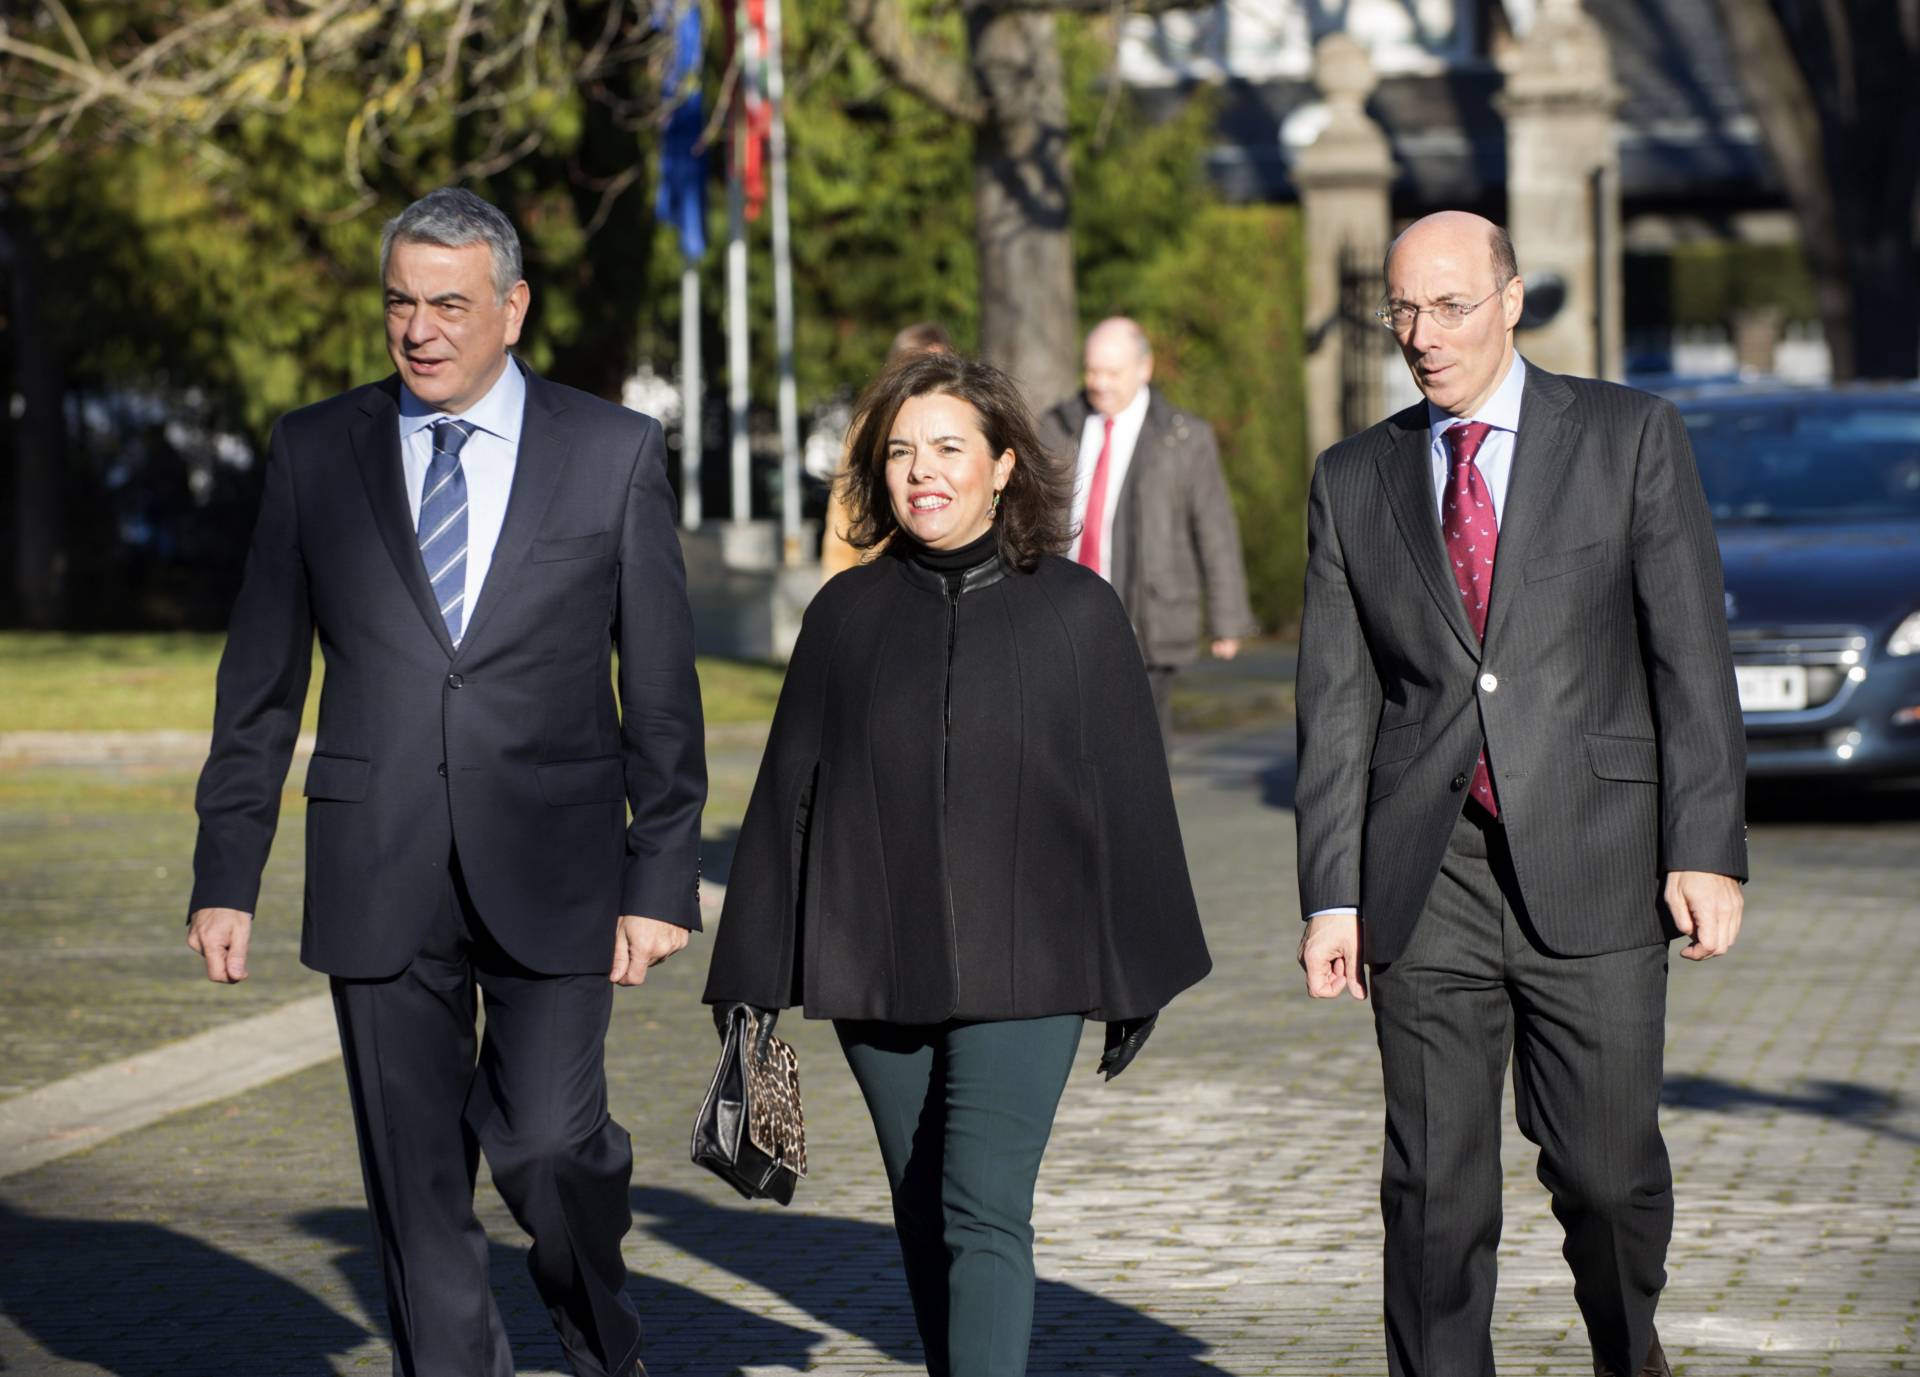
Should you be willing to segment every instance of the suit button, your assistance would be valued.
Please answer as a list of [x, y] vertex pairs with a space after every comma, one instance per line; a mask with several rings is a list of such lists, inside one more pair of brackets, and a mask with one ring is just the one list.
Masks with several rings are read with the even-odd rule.
[[449, 775], [445, 762], [440, 762], [437, 767], [437, 771], [440, 777], [445, 778]]
[[463, 687], [463, 678], [457, 673], [447, 675], [447, 682], [450, 687], [457, 690]]
[[1479, 678], [1479, 686], [1484, 692], [1493, 693], [1498, 689], [1499, 681], [1493, 673], [1486, 673]]
[[1468, 777], [1464, 774], [1456, 774], [1450, 782], [1451, 791], [1458, 792], [1464, 789], [1468, 782]]

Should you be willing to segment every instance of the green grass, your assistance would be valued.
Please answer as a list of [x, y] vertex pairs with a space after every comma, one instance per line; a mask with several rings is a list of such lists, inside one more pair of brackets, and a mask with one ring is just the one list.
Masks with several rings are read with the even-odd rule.
[[[213, 633], [116, 634], [0, 633], [0, 730], [81, 731], [163, 730], [207, 731], [212, 721], [215, 670], [224, 637]], [[763, 722], [770, 719], [783, 674], [777, 666], [703, 658], [698, 664], [708, 725], [728, 725]], [[308, 694], [306, 728], [313, 728], [318, 695]]]

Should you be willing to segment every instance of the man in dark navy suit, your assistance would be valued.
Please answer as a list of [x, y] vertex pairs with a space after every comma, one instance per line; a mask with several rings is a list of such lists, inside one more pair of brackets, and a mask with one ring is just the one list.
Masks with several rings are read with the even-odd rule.
[[[260, 513], [221, 663], [212, 747], [198, 787], [199, 834], [188, 940], [215, 982], [244, 980], [253, 913], [302, 712], [316, 632], [325, 664], [317, 743], [307, 778], [307, 868], [302, 960], [330, 975], [399, 1374], [415, 1377], [511, 1377], [513, 1358], [489, 1289], [487, 1245], [472, 1206], [478, 1152], [532, 1244], [529, 1265], [576, 1374], [624, 1377], [639, 1370], [640, 1320], [623, 1287], [631, 1145], [608, 1111], [603, 1056], [614, 985], [637, 985], [698, 928], [697, 845], [705, 785], [702, 720], [684, 578], [657, 421], [535, 376], [511, 357], [529, 306], [517, 235], [504, 214], [472, 194], [449, 187], [417, 201], [385, 228], [382, 257], [388, 347], [396, 375], [285, 416], [272, 436]], [[485, 1037], [476, 1039], [476, 989], [485, 1002]]]

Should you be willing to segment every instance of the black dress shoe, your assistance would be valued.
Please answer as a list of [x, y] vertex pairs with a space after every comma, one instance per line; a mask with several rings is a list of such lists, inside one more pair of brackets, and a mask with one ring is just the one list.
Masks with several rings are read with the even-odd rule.
[[[1672, 1370], [1655, 1330], [1649, 1350], [1635, 1377], [1673, 1377]], [[1618, 1377], [1597, 1361], [1595, 1367], [1595, 1377]]]

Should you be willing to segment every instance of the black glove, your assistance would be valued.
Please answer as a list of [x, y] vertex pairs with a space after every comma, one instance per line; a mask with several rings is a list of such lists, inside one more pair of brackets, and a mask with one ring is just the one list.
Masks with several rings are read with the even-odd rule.
[[1159, 1015], [1155, 1014], [1146, 1017], [1106, 1023], [1104, 1051], [1096, 1069], [1109, 1081], [1116, 1077], [1130, 1065], [1151, 1034]]
[[751, 1028], [756, 1029], [759, 1035], [755, 1056], [764, 1056], [768, 1040], [771, 1036], [779, 1011], [736, 1002], [732, 1003], [719, 1003], [711, 1006], [714, 1024], [720, 1040], [724, 1043], [728, 1035], [735, 1011], [745, 1009], [752, 1017]]

